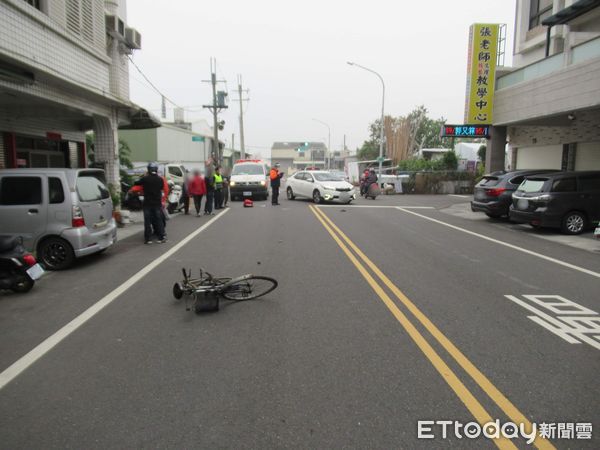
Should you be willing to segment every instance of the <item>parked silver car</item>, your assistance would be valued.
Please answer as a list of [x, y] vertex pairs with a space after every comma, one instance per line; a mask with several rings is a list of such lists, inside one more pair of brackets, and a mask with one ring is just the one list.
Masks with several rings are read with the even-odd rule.
[[0, 235], [22, 236], [25, 246], [29, 251], [36, 252], [37, 259], [46, 269], [55, 270], [65, 269], [72, 264], [75, 258], [103, 251], [115, 243], [117, 239], [116, 223], [112, 216], [113, 207], [111, 197], [104, 180], [104, 171], [99, 169], [79, 169], [34, 168], [30, 169], [10, 169], [0, 170]]

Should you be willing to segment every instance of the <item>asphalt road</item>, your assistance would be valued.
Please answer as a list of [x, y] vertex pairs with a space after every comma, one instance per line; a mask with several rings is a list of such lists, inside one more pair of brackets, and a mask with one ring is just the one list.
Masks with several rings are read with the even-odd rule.
[[[525, 440], [458, 439], [451, 431], [444, 440], [440, 426], [433, 426], [434, 440], [418, 439], [418, 420], [476, 422], [593, 423], [592, 440], [537, 439], [537, 448], [600, 448], [600, 301], [600, 255], [537, 238], [514, 229], [444, 214], [443, 210], [466, 199], [444, 196], [395, 196], [357, 202], [356, 207], [315, 207], [307, 201], [283, 201], [279, 207], [257, 201], [252, 209], [237, 203], [214, 219], [179, 215], [168, 223], [169, 243], [144, 247], [141, 235], [129, 237], [104, 254], [82, 260], [70, 271], [49, 274], [26, 295], [0, 294], [0, 449], [56, 448], [409, 448], [526, 448]], [[216, 275], [231, 276], [252, 273], [271, 276], [279, 280], [279, 288], [261, 300], [224, 304], [218, 313], [196, 315], [171, 297], [171, 288], [183, 268], [204, 267]]]

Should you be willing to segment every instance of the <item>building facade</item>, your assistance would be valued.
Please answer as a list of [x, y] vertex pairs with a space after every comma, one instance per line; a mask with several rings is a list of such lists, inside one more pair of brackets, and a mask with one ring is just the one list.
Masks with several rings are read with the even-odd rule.
[[119, 127], [138, 128], [155, 127], [161, 125], [144, 110], [129, 101], [128, 55], [135, 49], [141, 48], [141, 35], [127, 24], [125, 0], [0, 0], [0, 167], [10, 168], [27, 167], [86, 167], [85, 133], [92, 130], [95, 134], [95, 161], [106, 170], [107, 180], [118, 188], [118, 131]]
[[212, 144], [212, 137], [200, 134], [173, 124], [163, 123], [160, 128], [137, 130], [120, 130], [119, 136], [128, 146], [131, 151], [131, 160], [135, 166], [144, 166], [151, 161], [163, 163], [182, 163], [190, 168], [203, 165], [210, 155]]
[[288, 174], [310, 167], [316, 167], [322, 169], [326, 167], [326, 145], [322, 142], [276, 142], [272, 145], [271, 152], [271, 164], [280, 163], [280, 170]]
[[490, 171], [505, 168], [505, 143], [509, 143], [511, 159], [506, 165], [516, 169], [539, 168], [570, 170], [600, 170], [600, 0], [517, 0], [514, 36], [514, 68], [504, 71], [497, 79], [494, 101], [494, 120], [491, 140], [486, 157], [486, 168]]

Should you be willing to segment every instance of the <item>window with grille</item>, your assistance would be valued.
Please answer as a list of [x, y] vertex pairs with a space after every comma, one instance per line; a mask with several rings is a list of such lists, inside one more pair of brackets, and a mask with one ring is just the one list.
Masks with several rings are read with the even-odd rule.
[[94, 34], [93, 7], [93, 0], [67, 0], [66, 5], [67, 25], [67, 29], [73, 33], [83, 37], [89, 42], [93, 42]]
[[543, 20], [552, 15], [553, 0], [530, 0], [529, 28], [529, 29], [533, 29], [541, 24]]
[[41, 0], [26, 0], [24, 1], [33, 7], [39, 10], [41, 10], [40, 1]]

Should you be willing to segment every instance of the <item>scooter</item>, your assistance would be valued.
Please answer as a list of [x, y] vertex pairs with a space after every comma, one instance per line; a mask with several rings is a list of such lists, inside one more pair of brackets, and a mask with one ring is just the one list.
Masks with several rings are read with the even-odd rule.
[[127, 192], [123, 205], [129, 209], [135, 211], [142, 210], [143, 196], [133, 190], [132, 186]]
[[373, 182], [366, 189], [363, 194], [365, 198], [366, 199], [370, 198], [374, 200], [381, 193], [381, 189], [378, 184], [379, 183]]
[[34, 256], [24, 249], [21, 237], [0, 236], [0, 289], [8, 289], [18, 293], [24, 293], [29, 291], [33, 287], [35, 283], [45, 272], [37, 262]]
[[169, 194], [167, 198], [168, 203], [167, 206], [167, 210], [171, 215], [176, 211], [181, 211], [184, 207], [182, 196], [183, 193], [181, 185], [176, 184], [172, 181], [169, 181], [170, 190]]

